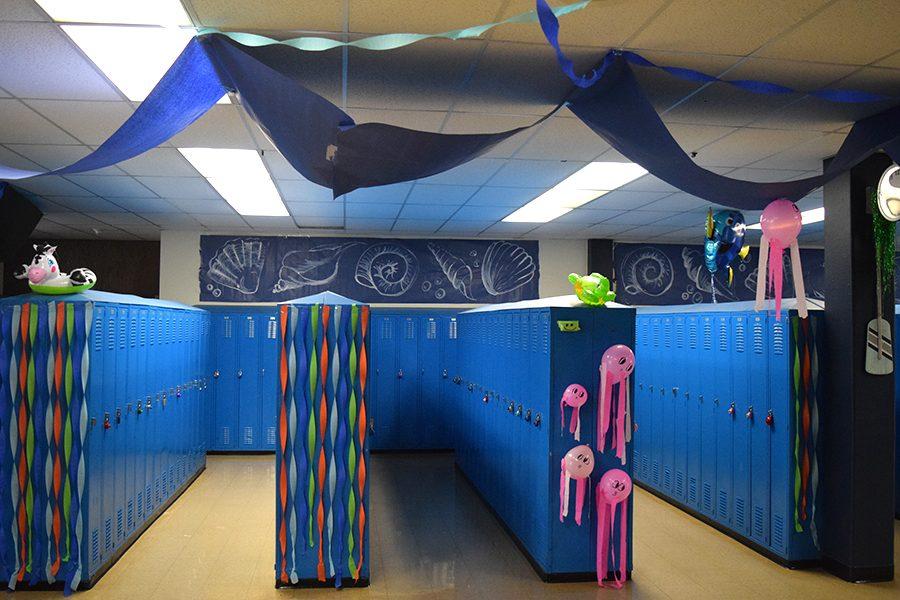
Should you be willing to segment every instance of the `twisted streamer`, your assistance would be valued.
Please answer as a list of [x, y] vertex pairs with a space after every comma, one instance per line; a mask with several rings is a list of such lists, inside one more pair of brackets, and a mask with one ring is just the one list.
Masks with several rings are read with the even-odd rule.
[[365, 503], [361, 500], [365, 497], [366, 481], [365, 442], [367, 427], [367, 419], [365, 399], [365, 392], [368, 372], [367, 357], [367, 332], [369, 321], [369, 307], [365, 304], [361, 309], [360, 374], [360, 406], [358, 431], [359, 435], [359, 470], [358, 475], [360, 495], [359, 520], [359, 549], [360, 559], [353, 579], [358, 580], [364, 563], [365, 529], [366, 516]]
[[[11, 379], [11, 367], [14, 379], [14, 369], [11, 342], [9, 312], [5, 313], [0, 309], [0, 408], [4, 408], [8, 405], [13, 407], [13, 398], [11, 392], [14, 383]], [[5, 428], [14, 429], [11, 419], [3, 419], [0, 413], [0, 486], [7, 480], [7, 465], [12, 465], [12, 461], [8, 459], [6, 453], [7, 447], [3, 436], [6, 432]], [[0, 565], [0, 580], [6, 581], [10, 574], [6, 569], [9, 565], [10, 553], [8, 546], [8, 537], [0, 533], [0, 554], [4, 559]], [[6, 523], [0, 523], [0, 532], [6, 531]], [[0, 491], [0, 500], [5, 500], [4, 495]], [[7, 510], [0, 510], [0, 514], [5, 514]], [[6, 439], [10, 439], [8, 433]]]
[[297, 411], [295, 390], [296, 384], [297, 364], [295, 350], [295, 339], [298, 315], [298, 307], [291, 307], [289, 315], [288, 336], [289, 344], [288, 351], [288, 383], [286, 392], [289, 398], [288, 411], [288, 443], [286, 447], [285, 460], [289, 461], [289, 499], [287, 507], [287, 513], [289, 520], [288, 535], [290, 582], [295, 585], [299, 579], [297, 574], [296, 563], [297, 517], [295, 508], [298, 472], [297, 474], [296, 454]]
[[327, 406], [328, 368], [329, 355], [327, 334], [331, 306], [327, 305], [322, 305], [322, 323], [321, 370], [320, 377], [322, 385], [319, 407], [319, 431], [321, 435], [321, 443], [318, 461], [318, 471], [317, 475], [319, 492], [317, 515], [317, 525], [319, 537], [317, 575], [318, 581], [325, 581], [325, 568], [323, 548], [324, 524], [325, 517], [324, 500], [326, 469], [326, 448]]
[[286, 584], [289, 580], [287, 569], [287, 531], [288, 483], [286, 462], [287, 458], [288, 428], [287, 419], [287, 394], [288, 372], [286, 341], [288, 306], [282, 304], [280, 308], [279, 321], [281, 343], [279, 367], [280, 396], [281, 404], [279, 412], [279, 438], [281, 454], [278, 476], [278, 495], [281, 512], [279, 513], [278, 538], [280, 563], [279, 564], [279, 580]]
[[349, 361], [350, 396], [348, 402], [348, 426], [350, 431], [347, 455], [349, 485], [348, 490], [348, 512], [349, 526], [347, 538], [348, 566], [349, 572], [355, 576], [357, 572], [354, 556], [354, 539], [356, 520], [356, 496], [355, 492], [357, 464], [356, 446], [354, 441], [357, 424], [358, 409], [356, 397], [356, 374], [358, 366], [357, 359], [356, 343], [359, 315], [359, 305], [354, 304], [351, 308], [351, 323]]
[[47, 446], [44, 467], [46, 496], [45, 507], [45, 541], [47, 549], [44, 571], [44, 578], [49, 583], [54, 583], [57, 567], [53, 550], [54, 546], [58, 557], [58, 535], [54, 535], [54, 509], [56, 505], [56, 497], [54, 493], [53, 478], [55, 446], [54, 442], [55, 408], [57, 404], [57, 397], [54, 382], [56, 311], [56, 303], [52, 301], [46, 305], [47, 314], [46, 331], [48, 354], [45, 372], [48, 402], [45, 411], [45, 438]]
[[328, 558], [329, 576], [334, 577], [335, 573], [333, 558], [333, 550], [334, 512], [336, 501], [336, 486], [337, 482], [336, 459], [338, 452], [336, 445], [337, 427], [338, 423], [337, 396], [338, 379], [340, 368], [340, 357], [338, 349], [338, 341], [340, 333], [339, 325], [341, 317], [342, 308], [339, 304], [334, 307], [334, 318], [332, 322], [331, 335], [332, 348], [331, 353], [331, 365], [330, 382], [331, 402], [329, 420], [329, 437], [331, 452], [329, 460], [328, 477], [329, 496], [330, 500], [327, 516], [328, 544]]
[[800, 468], [801, 460], [800, 424], [801, 401], [800, 396], [800, 369], [799, 326], [799, 319], [795, 317], [792, 321], [793, 336], [795, 341], [793, 363], [793, 375], [792, 379], [794, 396], [794, 420], [795, 424], [794, 439], [794, 528], [796, 532], [803, 532], [799, 511], [801, 490], [801, 477]]
[[86, 332], [91, 323], [85, 324], [85, 304], [80, 302], [77, 308], [70, 302], [67, 306], [67, 324], [70, 312], [72, 314], [74, 330], [69, 334], [75, 339], [70, 347], [69, 359], [72, 364], [72, 391], [74, 410], [71, 414], [76, 421], [78, 430], [72, 441], [72, 455], [69, 477], [72, 482], [73, 493], [71, 503], [71, 520], [69, 524], [75, 542], [71, 544], [69, 574], [66, 580], [65, 590], [68, 594], [76, 590], [81, 581], [83, 565], [81, 555], [83, 528], [82, 508], [81, 504], [84, 485], [84, 469], [83, 452], [84, 434], [86, 434], [87, 418], [85, 399], [86, 383], [86, 375], [83, 371], [83, 357], [86, 353]]
[[349, 357], [349, 347], [347, 336], [350, 315], [347, 310], [342, 310], [340, 314], [340, 325], [337, 332], [339, 355], [339, 363], [342, 368], [338, 371], [337, 390], [337, 396], [338, 402], [334, 405], [336, 418], [338, 425], [336, 447], [332, 455], [337, 457], [337, 489], [338, 493], [335, 503], [335, 521], [338, 534], [336, 547], [337, 565], [335, 573], [335, 587], [342, 587], [344, 556], [344, 534], [348, 507], [344, 504], [346, 496], [344, 489], [347, 482], [347, 466], [346, 462], [347, 444], [347, 407], [348, 401], [347, 382], [348, 376], [347, 372]]
[[22, 381], [20, 364], [23, 341], [21, 334], [22, 310], [27, 304], [22, 306], [16, 305], [11, 310], [11, 344], [9, 378], [11, 405], [9, 424], [10, 436], [10, 449], [13, 465], [10, 478], [11, 522], [10, 528], [14, 561], [14, 567], [8, 579], [8, 588], [14, 590], [24, 562], [24, 526], [23, 515], [24, 511], [21, 496], [24, 485], [24, 471], [21, 440], [24, 439], [22, 389]]
[[307, 504], [309, 508], [308, 523], [308, 548], [313, 548], [315, 544], [313, 524], [314, 512], [314, 502], [316, 487], [316, 482], [314, 470], [314, 460], [317, 442], [315, 402], [318, 385], [318, 339], [319, 305], [313, 305], [310, 309], [310, 339], [309, 376], [308, 414], [307, 433], [308, 471], [308, 489]]
[[36, 485], [34, 469], [36, 435], [35, 430], [35, 397], [36, 393], [35, 384], [35, 339], [37, 330], [39, 309], [37, 304], [31, 304], [29, 308], [27, 331], [23, 331], [23, 335], [27, 335], [28, 340], [27, 353], [26, 389], [27, 411], [28, 416], [25, 441], [26, 459], [28, 473], [25, 504], [27, 519], [27, 534], [29, 538], [27, 557], [23, 573], [32, 573], [32, 563], [34, 559], [35, 542], [37, 538], [34, 520], [35, 489]]
[[[308, 339], [309, 307], [302, 306], [299, 310], [299, 324], [297, 328], [297, 343], [300, 372], [298, 373], [296, 389], [300, 393], [295, 395], [299, 410], [298, 417], [298, 424], [308, 424], [309, 420], [308, 396], [306, 392], [310, 369], [307, 349], [308, 345]], [[296, 454], [295, 461], [298, 465], [299, 477], [305, 477], [310, 465], [308, 443], [308, 435], [301, 434], [297, 436], [294, 450]], [[304, 525], [311, 511], [311, 504], [304, 501], [299, 501], [295, 497], [295, 515], [303, 533], [304, 543], [311, 541], [311, 536], [307, 536]], [[299, 561], [299, 543], [294, 549], [295, 561]], [[302, 481], [298, 483], [298, 489], [302, 489], [303, 483]], [[305, 500], [301, 495], [301, 500]]]
[[818, 406], [818, 388], [819, 374], [817, 321], [815, 319], [810, 322], [812, 356], [811, 363], [811, 392], [810, 396], [811, 412], [811, 436], [812, 462], [810, 476], [811, 500], [810, 499], [811, 508], [809, 524], [811, 536], [815, 547], [819, 549], [818, 534], [816, 523], [816, 512], [817, 494], [819, 481], [818, 456], [819, 415]]

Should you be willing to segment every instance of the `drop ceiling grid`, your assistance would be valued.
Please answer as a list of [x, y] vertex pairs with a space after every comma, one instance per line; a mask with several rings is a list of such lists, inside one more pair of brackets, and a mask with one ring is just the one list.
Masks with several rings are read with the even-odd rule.
[[[460, 110], [459, 101], [465, 97], [465, 93], [474, 76], [483, 67], [482, 60], [485, 54], [493, 47], [511, 44], [525, 44], [547, 48], [545, 43], [538, 40], [533, 42], [518, 40], [499, 40], [490, 34], [481, 39], [473, 42], [479, 44], [479, 49], [466, 71], [466, 76], [454, 95], [447, 111], [428, 111], [441, 119], [440, 131], [447, 131], [447, 127], [454, 115], [462, 115], [473, 114], [491, 116], [504, 117], [512, 115], [521, 116], [523, 112], [512, 106], [491, 106], [486, 113], [471, 110], [467, 108]], [[654, 50], [662, 50], [674, 56], [680, 54], [693, 60], [720, 59], [732, 59], [732, 65], [724, 71], [728, 72], [746, 63], [746, 59], [765, 55], [767, 58], [773, 54], [778, 64], [801, 64], [806, 61], [798, 61], [786, 60], [777, 53], [765, 52], [765, 48], [770, 44], [802, 27], [817, 15], [841, 2], [836, 0], [831, 2], [822, 2], [817, 9], [807, 14], [805, 18], [799, 20], [786, 30], [770, 38], [752, 52], [744, 56], [713, 54], [701, 51], [686, 52], [667, 48]], [[520, 154], [531, 139], [540, 133], [544, 126], [543, 124], [526, 133], [516, 136], [510, 146], [516, 146], [507, 157], [503, 157], [488, 177], [474, 188], [466, 200], [461, 202], [450, 216], [442, 219], [435, 231], [439, 233], [443, 230], [463, 229], [465, 221], [454, 220], [455, 215], [464, 213], [469, 201], [477, 195], [496, 190], [490, 184], [490, 180], [513, 161], [523, 160]], [[875, 59], [864, 65], [851, 65], [853, 69], [847, 72], [848, 65], [831, 64], [836, 69], [841, 67], [841, 76], [835, 78], [829, 85], [837, 86], [843, 81], [861, 73], [868, 67], [872, 67], [877, 63], [881, 63], [877, 70], [876, 79], [884, 80], [885, 85], [891, 84], [896, 81], [900, 80], [900, 70], [893, 68], [886, 68], [883, 63], [894, 64], [889, 62], [890, 57], [897, 54], [897, 49], [892, 49], [883, 56], [880, 55]], [[770, 167], [777, 157], [789, 155], [791, 150], [814, 142], [818, 140], [804, 140], [795, 144], [780, 148], [775, 152], [760, 157], [755, 155], [754, 160], [745, 162], [734, 161], [733, 165], [718, 165], [726, 168], [721, 170], [725, 173], [733, 172], [759, 165]], [[734, 128], [720, 137], [695, 148], [701, 152], [716, 143], [727, 143], [727, 138], [738, 133], [743, 129], [752, 129], [782, 131], [784, 130], [793, 131], [797, 130], [787, 127], [783, 129], [764, 126], [766, 119], [772, 115], [762, 114], [759, 118], [743, 126]], [[632, 45], [634, 40], [639, 39], [640, 34], [653, 24], [663, 18], [663, 14], [674, 3], [666, 2], [660, 4], [659, 8], [635, 31], [624, 41], [623, 45], [636, 51], [649, 50], [636, 45]], [[505, 228], [499, 219], [480, 231], [480, 235], [492, 235], [492, 233], [506, 229], [518, 236], [526, 235], [540, 228], [539, 224], [533, 224], [528, 230], [524, 227]], [[349, 33], [354, 33], [350, 26], [354, 2], [344, 0], [343, 7], [342, 31], [325, 32], [334, 34], [343, 38]], [[257, 148], [271, 151], [271, 147], [258, 135], [254, 134], [253, 126], [244, 119], [244, 125]], [[509, 11], [518, 7], [507, 0], [499, 3], [495, 16], [508, 16]], [[823, 138], [828, 135], [846, 135], [845, 127], [841, 127], [815, 131]], [[428, 181], [413, 182], [406, 191], [400, 203], [405, 206], [413, 194], [414, 188]], [[376, 109], [391, 110], [391, 107], [379, 107], [365, 99], [357, 107], [354, 103], [351, 107], [366, 110]], [[590, 14], [602, 19], [603, 11], [602, 3], [598, 3], [584, 11], [585, 16]], [[352, 90], [354, 80], [352, 54], [347, 75], [347, 81], [348, 89]], [[578, 50], [591, 50], [590, 46], [580, 42], [588, 40], [575, 40], [576, 43], [566, 47]], [[699, 89], [694, 89], [680, 98], [677, 104], [686, 103], [698, 93]], [[129, 207], [122, 210], [153, 222], [146, 215]], [[196, 19], [197, 14], [190, 2], [185, 2], [188, 13]], [[125, 177], [133, 179], [136, 184], [148, 189], [140, 180], [123, 171]], [[402, 208], [392, 222], [391, 230], [401, 221]], [[234, 105], [229, 107], [216, 107], [236, 111], [240, 115], [243, 111]], [[28, 103], [29, 98], [20, 98], [29, 109], [34, 110]], [[76, 136], [71, 136], [81, 144], [88, 140], [80, 139]], [[0, 95], [12, 95], [5, 89], [0, 91]], [[2, 146], [10, 151], [15, 152], [7, 143]], [[19, 3], [31, 4], [30, 0], [18, 0]], [[598, 59], [603, 51], [594, 49]], [[787, 106], [801, 101], [803, 99], [794, 99]], [[8, 22], [15, 22], [22, 23], [23, 19], [13, 19]], [[161, 198], [159, 194], [151, 191], [152, 197]], [[0, 12], [0, 23], [7, 22]], [[82, 57], [92, 69], [94, 64]], [[593, 160], [599, 159], [605, 153], [599, 153]], [[216, 0], [209, 0], [206, 4], [216, 4]], [[77, 214], [87, 215], [87, 212], [73, 211]], [[299, 219], [294, 217], [294, 222], [300, 227]], [[462, 43], [447, 41], [443, 44], [457, 44]], [[128, 225], [122, 225], [121, 231], [126, 231]], [[344, 207], [344, 224], [346, 227], [346, 212]], [[566, 30], [564, 18], [563, 23], [563, 36]], [[577, 18], [577, 14], [566, 18], [569, 19]], [[678, 124], [678, 122], [667, 119], [667, 122]], [[685, 213], [672, 212], [673, 216]], [[597, 201], [602, 207], [602, 197]], [[397, 202], [398, 198], [392, 198], [391, 202]], [[778, 169], [765, 168], [770, 172]], [[60, 125], [49, 118], [54, 125]], [[268, 162], [266, 160], [267, 167], [272, 172]], [[65, 131], [65, 127], [60, 127], [60, 131]], [[346, 199], [341, 200], [346, 207]], [[80, 54], [77, 47], [73, 50]], [[37, 22], [43, 22], [46, 28], [46, 20]], [[516, 207], [509, 207], [511, 212]], [[47, 198], [52, 201], [53, 195]], [[570, 117], [553, 117], [557, 118], [572, 118]], [[610, 153], [614, 157], [618, 153]], [[814, 63], [819, 66], [824, 63]], [[280, 182], [276, 176], [276, 183]], [[50, 115], [43, 114], [45, 118]], [[36, 114], [42, 114], [36, 110]], [[698, 124], [694, 123], [687, 126]]]

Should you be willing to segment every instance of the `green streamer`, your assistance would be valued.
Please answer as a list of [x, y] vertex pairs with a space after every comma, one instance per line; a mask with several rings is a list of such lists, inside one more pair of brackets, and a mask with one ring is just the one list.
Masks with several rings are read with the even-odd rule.
[[[538, 22], [537, 10], [530, 10], [500, 21], [432, 34], [406, 33], [397, 33], [378, 35], [347, 42], [321, 37], [300, 37], [284, 40], [279, 40], [256, 34], [241, 32], [223, 32], [214, 28], [200, 28], [195, 35], [200, 36], [214, 34], [221, 34], [245, 46], [256, 47], [278, 44], [289, 46], [302, 51], [319, 52], [341, 47], [351, 47], [373, 51], [383, 51], [396, 49], [429, 39], [446, 39], [453, 40], [477, 38], [498, 26], [508, 24], [525, 24]], [[553, 13], [559, 17], [584, 9], [594, 0], [582, 0], [577, 2], [552, 9]]]
[[875, 245], [875, 259], [880, 267], [882, 293], [893, 289], [896, 223], [885, 218], [878, 209], [877, 192], [874, 188], [870, 196], [871, 211], [873, 218], [873, 234]]

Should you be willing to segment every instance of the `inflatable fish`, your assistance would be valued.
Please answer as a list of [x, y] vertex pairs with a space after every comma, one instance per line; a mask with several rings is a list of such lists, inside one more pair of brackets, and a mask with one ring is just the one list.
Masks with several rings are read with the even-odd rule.
[[710, 208], [707, 216], [706, 231], [706, 237], [704, 247], [704, 256], [706, 267], [714, 275], [717, 271], [728, 269], [728, 285], [731, 286], [733, 279], [732, 261], [737, 257], [745, 259], [749, 253], [749, 245], [745, 244], [745, 235], [746, 225], [742, 213], [730, 210], [723, 210], [713, 213]]

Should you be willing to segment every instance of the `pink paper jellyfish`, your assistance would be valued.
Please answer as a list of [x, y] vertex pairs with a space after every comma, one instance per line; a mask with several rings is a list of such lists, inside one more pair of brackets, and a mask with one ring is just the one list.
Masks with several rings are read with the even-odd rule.
[[[628, 498], [632, 489], [632, 481], [627, 473], [619, 469], [612, 469], [603, 474], [595, 490], [597, 517], [597, 579], [600, 586], [605, 587], [604, 580], [609, 572], [613, 572], [613, 579], [608, 585], [615, 588], [621, 588], [627, 576]], [[616, 517], [618, 511], [620, 516], [618, 528], [618, 561], [613, 547], [616, 531]]]
[[569, 490], [570, 486], [570, 479], [574, 479], [576, 483], [576, 495], [575, 518], [576, 523], [580, 525], [587, 483], [587, 480], [594, 468], [594, 458], [592, 450], [586, 445], [580, 445], [569, 450], [561, 462], [560, 489], [560, 522], [564, 522], [565, 518], [568, 514], [570, 498]]
[[571, 384], [565, 390], [560, 403], [561, 421], [561, 427], [565, 431], [565, 407], [568, 406], [572, 408], [572, 412], [569, 427], [569, 432], [573, 434], [576, 441], [580, 441], [580, 409], [587, 401], [588, 394], [585, 388], [578, 384]]
[[[616, 455], [624, 465], [626, 461], [626, 443], [631, 441], [631, 416], [629, 378], [634, 368], [635, 360], [632, 350], [625, 345], [617, 344], [606, 350], [601, 358], [597, 430], [597, 447], [600, 452], [605, 452], [607, 434], [615, 419], [615, 424], [610, 442], [610, 448], [616, 450]], [[613, 401], [614, 386], [618, 385], [618, 402]]]
[[[755, 310], [762, 310], [767, 282], [769, 290], [774, 292], [776, 317], [780, 321], [783, 281], [783, 253], [786, 248], [790, 247], [792, 273], [799, 317], [807, 318], [807, 310], [804, 285], [797, 237], [802, 227], [802, 219], [799, 211], [793, 202], [783, 198], [772, 201], [763, 211], [760, 222], [763, 235], [761, 239], [757, 275], [756, 301]], [[767, 263], [771, 263], [768, 267], [767, 277]]]

